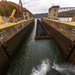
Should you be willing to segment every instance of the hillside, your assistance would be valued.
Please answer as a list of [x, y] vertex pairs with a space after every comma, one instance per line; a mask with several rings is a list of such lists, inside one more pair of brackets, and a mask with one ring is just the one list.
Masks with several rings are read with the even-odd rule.
[[42, 13], [40, 14], [34, 14], [34, 17], [37, 18], [47, 18], [48, 17], [48, 13]]
[[[0, 15], [3, 16], [10, 16], [14, 8], [15, 9], [17, 10], [15, 14], [15, 17], [20, 16], [23, 14], [21, 13], [25, 11], [29, 12], [31, 17], [33, 16], [32, 13], [25, 8], [24, 9], [23, 7], [21, 12], [19, 8], [19, 5], [15, 3], [11, 2], [1, 2], [0, 0]], [[20, 11], [20, 15], [19, 14]]]
[[[71, 10], [67, 11], [63, 11], [58, 13], [58, 17], [73, 17], [71, 16], [75, 15], [75, 10]], [[37, 18], [47, 18], [48, 17], [48, 13], [41, 13], [39, 14], [34, 14], [34, 17]]]

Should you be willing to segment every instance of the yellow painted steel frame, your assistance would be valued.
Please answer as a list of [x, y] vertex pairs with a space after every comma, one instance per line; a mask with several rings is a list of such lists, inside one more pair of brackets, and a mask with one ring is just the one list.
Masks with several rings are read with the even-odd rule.
[[73, 26], [75, 27], [75, 24], [71, 24], [71, 21], [70, 23], [68, 22], [62, 22], [58, 20], [49, 19], [47, 18], [43, 18], [53, 22], [59, 23], [64, 25]]
[[22, 20], [15, 23], [4, 24], [0, 25], [0, 29], [8, 28], [9, 27], [17, 25], [31, 20], [34, 18], [27, 20]]

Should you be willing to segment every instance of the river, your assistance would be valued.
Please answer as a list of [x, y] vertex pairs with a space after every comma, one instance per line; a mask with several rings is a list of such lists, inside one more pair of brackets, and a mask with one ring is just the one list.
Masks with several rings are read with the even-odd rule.
[[31, 33], [29, 33], [27, 37], [26, 36], [23, 44], [16, 54], [16, 55], [11, 64], [9, 70], [8, 70], [6, 75], [75, 75], [75, 66], [73, 64], [67, 63], [60, 51], [60, 50], [57, 45], [53, 39], [47, 40], [36, 40], [34, 39], [35, 35], [36, 27], [37, 23], [35, 19], [35, 26]]

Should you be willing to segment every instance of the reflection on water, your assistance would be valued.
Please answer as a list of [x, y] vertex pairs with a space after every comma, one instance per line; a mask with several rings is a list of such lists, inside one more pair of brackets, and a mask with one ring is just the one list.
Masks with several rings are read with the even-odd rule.
[[35, 25], [34, 29], [30, 35], [29, 33], [28, 37], [25, 37], [25, 39], [24, 43], [21, 48], [17, 53], [16, 56], [11, 64], [11, 65], [6, 75], [75, 75], [74, 69], [75, 71], [75, 66], [71, 65], [73, 64], [68, 64], [67, 61], [66, 63], [61, 53], [60, 52], [59, 48], [58, 47], [55, 42], [51, 39], [52, 40], [41, 40], [35, 41], [34, 39], [36, 27], [36, 22]]

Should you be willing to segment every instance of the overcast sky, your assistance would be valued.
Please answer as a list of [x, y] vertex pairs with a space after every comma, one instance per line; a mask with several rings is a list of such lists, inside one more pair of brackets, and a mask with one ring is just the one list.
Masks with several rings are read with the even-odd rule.
[[[60, 7], [75, 7], [75, 0], [22, 0], [23, 6], [24, 7], [25, 7], [33, 13], [33, 14], [38, 13], [43, 13], [48, 12], [48, 9], [53, 5], [60, 5]], [[6, 0], [8, 1], [12, 1], [18, 4], [19, 2], [19, 0]]]

